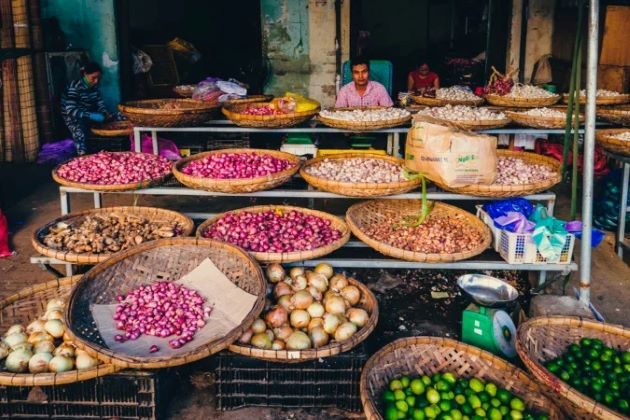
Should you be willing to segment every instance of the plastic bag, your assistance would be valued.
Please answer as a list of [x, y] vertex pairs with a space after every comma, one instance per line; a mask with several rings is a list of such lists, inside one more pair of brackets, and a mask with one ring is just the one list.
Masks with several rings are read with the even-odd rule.
[[6, 218], [1, 209], [0, 210], [0, 258], [8, 257], [13, 255], [13, 254], [9, 247], [9, 233], [8, 222]]
[[546, 208], [538, 204], [535, 209], [530, 219], [536, 226], [533, 232], [532, 237], [539, 253], [546, 259], [555, 260], [559, 259], [563, 248], [567, 240], [568, 233], [565, 227], [565, 223], [548, 215]]
[[297, 112], [305, 112], [314, 110], [320, 107], [320, 103], [314, 100], [292, 92], [286, 92], [284, 97], [294, 98], [296, 103], [295, 110]]
[[[176, 144], [171, 140], [158, 137], [158, 152], [160, 156], [173, 161], [177, 160], [181, 158], [181, 154]], [[146, 153], [152, 154], [153, 152], [152, 137], [147, 134], [143, 134], [141, 138], [141, 152]], [[132, 136], [130, 139], [130, 150], [134, 150], [134, 141]]]
[[536, 85], [540, 85], [547, 84], [552, 82], [552, 70], [550, 62], [551, 55], [548, 54], [541, 57], [534, 65], [535, 69], [533, 73], [532, 80], [532, 84]]
[[[574, 221], [568, 222], [565, 225], [565, 229], [570, 233], [571, 233], [581, 240], [582, 234], [582, 222], [578, 220]], [[605, 237], [605, 233], [603, 231], [596, 229], [591, 229], [591, 246], [595, 247], [599, 246]]]
[[247, 96], [247, 89], [239, 83], [232, 81], [226, 81], [220, 80], [216, 82], [216, 85], [223, 93], [235, 95], [242, 97]]
[[204, 101], [209, 102], [217, 102], [224, 92], [220, 90], [215, 82], [207, 79], [198, 84], [193, 92], [192, 99]]
[[74, 143], [72, 139], [67, 139], [61, 141], [43, 144], [39, 153], [37, 163], [40, 164], [58, 164], [66, 161], [75, 156], [76, 153]]
[[507, 212], [505, 216], [501, 216], [493, 220], [495, 225], [495, 226], [507, 231], [515, 233], [530, 233], [535, 229], [535, 224], [527, 219], [522, 213], [510, 211], [511, 212]]
[[484, 204], [483, 209], [493, 220], [502, 216], [506, 216], [508, 212], [517, 212], [522, 214], [528, 219], [534, 210], [534, 208], [530, 202], [523, 198], [512, 198], [514, 199], [500, 200]]
[[153, 61], [149, 55], [143, 51], [139, 49], [134, 49], [132, 53], [133, 71], [135, 75], [148, 73], [151, 69], [153, 65]]

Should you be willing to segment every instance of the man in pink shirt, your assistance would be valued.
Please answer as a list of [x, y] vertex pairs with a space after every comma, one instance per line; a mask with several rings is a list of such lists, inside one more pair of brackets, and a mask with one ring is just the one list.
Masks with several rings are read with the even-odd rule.
[[384, 86], [377, 82], [369, 80], [369, 61], [361, 58], [352, 60], [351, 66], [352, 76], [353, 81], [343, 86], [339, 91], [335, 105], [335, 107], [381, 106], [393, 106], [393, 102]]

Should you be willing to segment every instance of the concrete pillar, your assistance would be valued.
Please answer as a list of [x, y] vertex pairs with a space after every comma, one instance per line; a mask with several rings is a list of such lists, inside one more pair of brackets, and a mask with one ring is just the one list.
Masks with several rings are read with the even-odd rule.
[[337, 71], [336, 56], [336, 13], [334, 0], [323, 1], [319, 0], [310, 0], [308, 9], [309, 25], [309, 58], [311, 71], [307, 95], [320, 101], [323, 106], [330, 106], [334, 104], [336, 94], [335, 87], [335, 76]]
[[523, 0], [512, 0], [512, 12], [511, 27], [509, 35], [506, 58], [506, 73], [519, 68], [519, 64], [521, 51], [522, 17]]

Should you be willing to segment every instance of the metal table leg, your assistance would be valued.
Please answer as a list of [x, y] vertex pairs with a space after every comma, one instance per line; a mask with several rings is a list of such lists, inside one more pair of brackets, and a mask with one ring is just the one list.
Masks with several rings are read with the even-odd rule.
[[60, 199], [61, 211], [61, 215], [65, 215], [69, 214], [70, 210], [70, 199], [69, 194], [65, 191], [60, 190]]
[[400, 134], [398, 133], [394, 133], [393, 136], [393, 151], [392, 155], [401, 159], [402, 155], [400, 151]]
[[102, 194], [94, 192], [96, 193], [93, 194], [94, 204], [94, 208], [97, 209], [102, 208]]
[[616, 241], [617, 255], [621, 258], [623, 258], [625, 234], [626, 216], [628, 208], [627, 204], [628, 194], [628, 184], [630, 177], [630, 163], [623, 163], [623, 171], [620, 206], [619, 215], [617, 236]]
[[153, 153], [154, 155], [158, 155], [159, 152], [158, 147], [158, 143], [157, 132], [154, 130], [151, 131], [152, 143], [152, 147]]
[[134, 151], [137, 152], [141, 152], [141, 132], [140, 128], [136, 127], [135, 126], [133, 130], [134, 136]]

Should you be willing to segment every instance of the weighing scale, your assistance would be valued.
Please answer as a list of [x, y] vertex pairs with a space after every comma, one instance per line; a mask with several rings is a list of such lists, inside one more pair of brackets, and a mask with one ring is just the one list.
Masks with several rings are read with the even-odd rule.
[[490, 276], [475, 274], [469, 274], [458, 277], [458, 286], [475, 301], [464, 310], [462, 318], [462, 341], [501, 356], [512, 358], [516, 357], [515, 345], [516, 327], [509, 313], [504, 310], [513, 304], [518, 296], [517, 290], [505, 281]]

